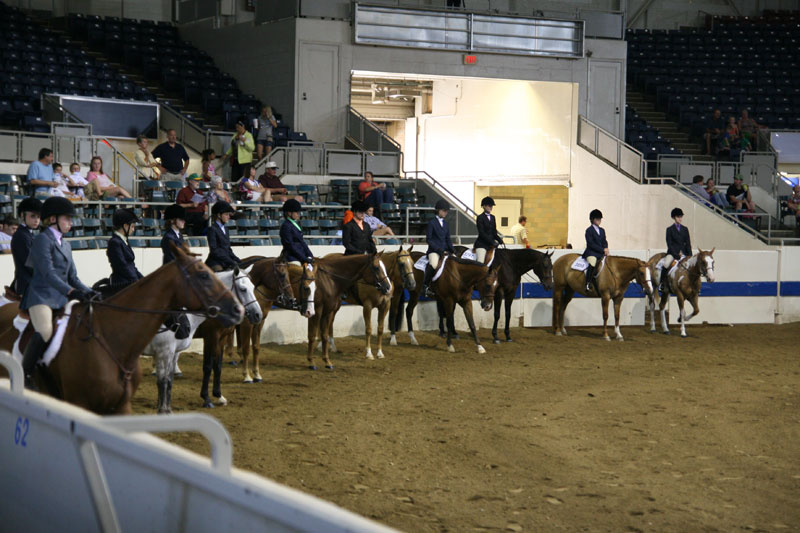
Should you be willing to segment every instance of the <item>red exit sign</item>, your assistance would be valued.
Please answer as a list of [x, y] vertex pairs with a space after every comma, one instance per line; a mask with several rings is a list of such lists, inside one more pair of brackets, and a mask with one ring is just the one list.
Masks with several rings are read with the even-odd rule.
[[475, 65], [477, 62], [477, 57], [474, 55], [466, 55], [465, 53], [464, 58], [464, 64], [467, 65]]

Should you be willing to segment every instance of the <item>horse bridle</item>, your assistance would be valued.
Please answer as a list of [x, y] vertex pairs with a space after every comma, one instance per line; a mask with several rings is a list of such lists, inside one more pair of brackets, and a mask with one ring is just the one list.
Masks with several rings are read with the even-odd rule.
[[[388, 274], [384, 274], [380, 279], [375, 273], [381, 271], [380, 266], [376, 266], [372, 264], [371, 259], [358, 271], [359, 277], [356, 281], [358, 283], [365, 283], [360, 281], [360, 277], [364, 270], [369, 266], [373, 271], [373, 277], [375, 280], [374, 285], [376, 289], [380, 290], [382, 282], [387, 281], [388, 286], [391, 286], [391, 282], [389, 281]], [[319, 266], [317, 269], [333, 277], [347, 281], [353, 282], [353, 279], [336, 273]]]
[[390, 271], [394, 272], [395, 269], [399, 269], [400, 273], [405, 285], [409, 278], [414, 279], [413, 264], [409, 272], [403, 272], [399, 265], [400, 263], [400, 259], [406, 257], [411, 258], [410, 253], [406, 250], [401, 250], [398, 255]]
[[[257, 299], [254, 299], [244, 304], [244, 298], [241, 297], [239, 289], [236, 282], [242, 279], [248, 278], [252, 282], [252, 278], [249, 278], [249, 274], [245, 272], [244, 275], [239, 276], [233, 278], [232, 283], [232, 291], [243, 307], [245, 308], [254, 303], [257, 303]], [[243, 273], [244, 271], [239, 270]]]

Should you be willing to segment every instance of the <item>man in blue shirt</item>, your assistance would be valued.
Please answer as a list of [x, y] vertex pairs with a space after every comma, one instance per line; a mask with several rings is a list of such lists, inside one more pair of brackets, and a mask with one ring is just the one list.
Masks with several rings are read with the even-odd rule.
[[46, 192], [51, 188], [57, 186], [52, 165], [54, 158], [52, 149], [43, 148], [39, 151], [38, 160], [31, 163], [28, 170], [26, 179], [28, 186], [34, 187], [32, 193]]

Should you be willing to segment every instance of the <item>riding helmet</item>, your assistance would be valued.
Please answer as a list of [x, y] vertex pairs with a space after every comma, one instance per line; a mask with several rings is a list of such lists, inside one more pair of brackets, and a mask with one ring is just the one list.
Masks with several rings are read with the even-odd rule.
[[122, 228], [122, 225], [137, 222], [139, 222], [139, 218], [136, 215], [131, 209], [127, 208], [122, 208], [116, 210], [113, 215], [112, 219], [112, 223], [114, 228]]
[[481, 207], [483, 207], [487, 205], [492, 206], [496, 206], [495, 202], [493, 198], [489, 196], [485, 197], [481, 200]]
[[186, 213], [185, 208], [177, 204], [174, 204], [167, 207], [165, 211], [164, 217], [166, 220], [179, 219], [186, 219]]
[[604, 218], [602, 212], [598, 209], [593, 209], [590, 213], [589, 217], [590, 221], [591, 222], [595, 220], [596, 219], [600, 219]]
[[362, 213], [366, 213], [370, 206], [366, 204], [367, 203], [361, 200], [355, 200], [357, 201], [353, 202], [351, 210], [355, 213], [358, 212]]
[[228, 202], [220, 200], [215, 203], [212, 208], [212, 215], [217, 216], [226, 213], [234, 213], [235, 211], [231, 205]]
[[683, 210], [677, 207], [672, 209], [670, 216], [671, 218], [680, 217], [684, 216]]
[[436, 211], [441, 210], [450, 210], [451, 206], [450, 205], [446, 200], [441, 199], [436, 202], [435, 207]]
[[32, 197], [27, 197], [20, 202], [18, 206], [18, 212], [22, 213], [23, 212], [40, 213], [42, 209], [42, 203], [39, 199]]
[[286, 200], [283, 206], [283, 210], [285, 213], [298, 212], [302, 211], [302, 207], [299, 201], [293, 198]]
[[52, 216], [58, 216], [62, 215], [73, 216], [75, 212], [74, 207], [71, 201], [63, 197], [49, 197], [44, 203], [41, 210], [41, 217], [45, 220]]

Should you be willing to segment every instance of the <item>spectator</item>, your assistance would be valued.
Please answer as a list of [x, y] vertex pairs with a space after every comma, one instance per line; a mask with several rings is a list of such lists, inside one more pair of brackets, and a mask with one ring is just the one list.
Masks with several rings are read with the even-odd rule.
[[791, 198], [787, 201], [787, 205], [788, 209], [792, 211], [795, 215], [798, 220], [800, 220], [800, 184], [793, 186], [793, 194]]
[[697, 175], [693, 177], [693, 184], [688, 188], [693, 192], [699, 197], [703, 200], [710, 204], [711, 202], [711, 198], [704, 183], [704, 179], [702, 175]]
[[706, 127], [706, 131], [704, 135], [706, 154], [713, 155], [712, 146], [716, 149], [717, 145], [719, 144], [720, 138], [725, 129], [725, 121], [721, 116], [721, 112], [719, 109], [715, 109], [712, 116], [709, 120]]
[[743, 184], [743, 179], [740, 174], [735, 176], [733, 184], [728, 187], [726, 195], [729, 203], [732, 206], [738, 211], [746, 210], [747, 212], [751, 213], [755, 212], [755, 205], [752, 199], [751, 194], [747, 185]]
[[12, 254], [11, 243], [13, 235], [16, 231], [19, 225], [19, 223], [17, 219], [10, 216], [4, 219], [0, 224], [0, 254]]
[[709, 178], [706, 183], [706, 191], [709, 196], [712, 203], [713, 204], [723, 209], [730, 207], [730, 206], [724, 195], [716, 190], [715, 181], [711, 178]]
[[209, 205], [212, 205], [219, 201], [224, 201], [232, 204], [233, 202], [230, 195], [226, 189], [225, 191], [223, 180], [221, 176], [213, 176], [211, 180], [211, 188], [205, 197]]
[[716, 155], [718, 159], [730, 159], [731, 153], [733, 146], [733, 141], [731, 135], [726, 131], [719, 136], [718, 144], [716, 148]]
[[183, 181], [190, 162], [189, 156], [185, 149], [181, 144], [177, 143], [177, 132], [173, 129], [167, 130], [167, 141], [156, 147], [152, 152], [152, 157], [160, 161], [159, 169], [162, 180]]
[[247, 166], [247, 174], [243, 177], [239, 183], [239, 190], [240, 196], [243, 201], [247, 201], [264, 202], [271, 201], [269, 191], [262, 186], [256, 178], [256, 168], [253, 166]]
[[90, 162], [90, 170], [87, 175], [88, 187], [92, 190], [87, 195], [90, 200], [94, 200], [114, 198], [131, 198], [131, 195], [124, 188], [113, 183], [110, 177], [104, 174], [102, 158], [98, 156], [94, 156]]
[[52, 165], [54, 173], [54, 181], [56, 182], [57, 186], [50, 189], [50, 196], [56, 196], [65, 197], [71, 200], [79, 200], [80, 197], [71, 192], [68, 187], [68, 180], [62, 173], [62, 164], [55, 162]]
[[527, 217], [523, 215], [519, 217], [518, 224], [514, 225], [511, 229], [511, 233], [514, 238], [516, 244], [524, 244], [526, 248], [530, 248], [530, 244], [529, 244], [526, 226], [527, 221]]
[[39, 151], [38, 160], [31, 163], [28, 169], [26, 181], [28, 185], [34, 188], [30, 193], [48, 193], [50, 189], [56, 187], [52, 165], [54, 157], [52, 149], [43, 148]]
[[88, 185], [88, 181], [80, 174], [80, 164], [76, 163], [72, 163], [70, 166], [70, 174], [68, 177], [68, 186], [72, 193], [83, 199], [85, 198], [85, 186]]
[[365, 213], [364, 220], [369, 226], [371, 228], [373, 236], [394, 236], [392, 229], [378, 218], [373, 216], [374, 210], [373, 206], [369, 206]]
[[194, 235], [201, 235], [207, 225], [208, 215], [206, 208], [208, 204], [208, 200], [198, 192], [199, 185], [203, 178], [196, 173], [189, 176], [187, 180], [187, 185], [179, 191], [176, 200], [176, 204], [185, 209], [185, 215], [184, 219], [192, 228]]
[[215, 166], [213, 162], [216, 158], [216, 152], [212, 149], [205, 149], [202, 153], [202, 168], [201, 175], [204, 181], [209, 182], [213, 181], [213, 177], [217, 176]]
[[270, 106], [264, 106], [260, 115], [257, 120], [258, 133], [256, 141], [257, 149], [257, 158], [259, 161], [265, 156], [269, 156], [274, 144], [273, 128], [278, 126]]
[[136, 140], [138, 148], [134, 155], [138, 176], [143, 179], [158, 179], [159, 177], [158, 163], [153, 156], [148, 148], [149, 140], [143, 135], [139, 135]]
[[223, 157], [223, 162], [227, 162], [230, 157], [231, 169], [231, 182], [238, 182], [245, 176], [249, 176], [249, 169], [251, 165], [255, 148], [255, 143], [251, 133], [247, 131], [244, 123], [241, 120], [236, 123], [236, 131], [230, 142], [230, 146]]
[[378, 183], [374, 181], [374, 176], [372, 172], [366, 171], [364, 180], [359, 184], [358, 189], [360, 198], [370, 205], [374, 207], [378, 217], [381, 218], [381, 203], [394, 203], [393, 189], [387, 187], [385, 183]]
[[729, 136], [732, 144], [738, 142], [740, 134], [739, 129], [737, 125], [735, 117], [730, 116], [727, 123], [726, 128], [726, 132]]
[[760, 125], [753, 119], [749, 117], [749, 113], [747, 109], [741, 109], [741, 115], [738, 122], [738, 128], [741, 134], [747, 133], [751, 139], [756, 139], [757, 134], [759, 129], [765, 126]]
[[[277, 175], [277, 163], [271, 161], [266, 163], [265, 172], [258, 180], [260, 184], [269, 194], [265, 195], [266, 197], [265, 201], [275, 201], [284, 202], [289, 199], [288, 190], [282, 183], [280, 179]], [[299, 195], [292, 197], [302, 204], [305, 200], [302, 196]]]

